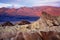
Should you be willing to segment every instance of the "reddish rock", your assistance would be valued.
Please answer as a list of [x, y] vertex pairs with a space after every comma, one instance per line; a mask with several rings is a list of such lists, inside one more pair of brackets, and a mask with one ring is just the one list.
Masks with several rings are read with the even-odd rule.
[[17, 34], [15, 38], [17, 40], [42, 40], [41, 36], [36, 32], [33, 33], [29, 32], [31, 33], [25, 32], [21, 32]]
[[6, 13], [10, 15], [17, 15], [30, 16], [40, 16], [42, 12], [43, 11], [44, 11], [54, 16], [60, 16], [60, 7], [56, 7], [48, 6], [42, 6], [38, 7], [31, 7], [33, 8], [26, 7], [22, 7], [18, 9], [12, 8], [13, 9], [5, 8], [0, 8], [0, 14]]
[[22, 32], [18, 32], [14, 40], [25, 40], [23, 36], [23, 33]]
[[42, 36], [43, 40], [60, 40], [60, 35], [59, 37], [58, 32], [51, 31], [47, 32], [45, 32], [41, 31]]

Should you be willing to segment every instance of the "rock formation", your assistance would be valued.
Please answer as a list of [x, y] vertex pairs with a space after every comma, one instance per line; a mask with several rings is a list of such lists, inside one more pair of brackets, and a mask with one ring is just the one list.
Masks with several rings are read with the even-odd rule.
[[32, 29], [39, 29], [41, 31], [59, 31], [60, 29], [59, 30], [60, 27], [59, 16], [53, 16], [49, 14], [45, 13], [47, 12], [42, 12], [42, 14], [39, 20], [38, 20], [30, 25]]
[[31, 24], [29, 21], [23, 20], [17, 24], [20, 25]]
[[2, 26], [15, 26], [10, 22], [8, 21], [4, 23], [3, 22]]
[[[40, 18], [40, 19], [33, 23], [25, 25], [17, 25], [10, 27], [5, 28], [4, 30], [3, 26], [0, 30], [0, 40], [4, 40], [2, 39], [6, 40], [4, 39], [9, 40], [7, 39], [12, 40], [60, 40], [60, 16], [53, 16], [49, 14], [45, 13], [47, 12], [42, 12], [42, 14]], [[22, 23], [23, 24], [25, 21]], [[3, 37], [3, 35], [4, 35], [4, 36]]]

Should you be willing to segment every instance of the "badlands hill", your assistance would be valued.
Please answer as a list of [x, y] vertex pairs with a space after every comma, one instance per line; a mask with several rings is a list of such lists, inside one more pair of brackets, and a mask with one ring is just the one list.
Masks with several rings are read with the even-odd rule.
[[46, 13], [48, 12], [43, 11], [40, 17], [40, 19], [33, 23], [25, 25], [20, 25], [16, 24], [15, 26], [8, 26], [10, 27], [6, 26], [5, 27], [5, 28], [1, 26], [0, 29], [0, 40], [60, 40], [60, 16], [54, 16], [50, 14]]

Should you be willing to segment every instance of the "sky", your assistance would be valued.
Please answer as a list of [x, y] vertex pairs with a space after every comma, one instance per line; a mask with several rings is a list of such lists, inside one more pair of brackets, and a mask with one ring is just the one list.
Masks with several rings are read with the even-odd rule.
[[60, 7], [60, 0], [0, 0], [0, 8], [3, 7], [12, 7], [17, 8], [27, 6], [25, 7], [29, 7], [40, 6], [53, 6]]

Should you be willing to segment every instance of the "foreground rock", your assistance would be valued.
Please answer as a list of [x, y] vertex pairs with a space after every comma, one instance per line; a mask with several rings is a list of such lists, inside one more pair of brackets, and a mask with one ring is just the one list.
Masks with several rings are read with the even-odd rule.
[[21, 32], [17, 33], [16, 38], [15, 36], [14, 40], [42, 40], [40, 36], [37, 32]]

